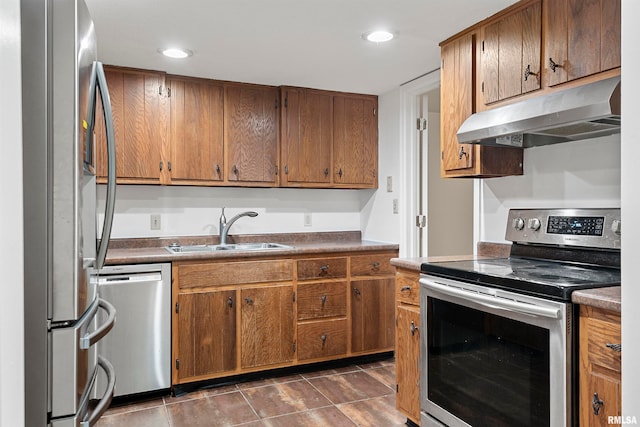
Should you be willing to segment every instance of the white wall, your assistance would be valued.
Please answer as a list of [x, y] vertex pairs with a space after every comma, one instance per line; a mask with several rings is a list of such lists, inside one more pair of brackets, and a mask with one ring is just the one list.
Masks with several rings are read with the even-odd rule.
[[3, 0], [0, 4], [0, 73], [0, 158], [2, 162], [0, 169], [0, 233], [3, 243], [0, 247], [0, 270], [2, 274], [0, 285], [2, 292], [2, 309], [0, 309], [0, 426], [9, 427], [24, 425], [24, 347], [23, 342], [24, 326], [22, 320], [24, 315], [23, 302], [23, 291], [24, 287], [23, 270], [22, 170], [20, 48], [20, 0]]
[[480, 187], [480, 220], [479, 241], [504, 242], [508, 209], [513, 208], [615, 207], [620, 207], [620, 134], [606, 137], [524, 149], [524, 175], [520, 176], [486, 179], [482, 180]]
[[638, 167], [638, 159], [640, 159], [640, 146], [638, 142], [640, 127], [638, 99], [640, 95], [640, 82], [635, 77], [633, 71], [640, 67], [640, 56], [638, 52], [637, 42], [640, 38], [640, 27], [637, 22], [640, 15], [640, 3], [636, 0], [622, 0], [622, 67], [630, 78], [623, 78], [622, 112], [623, 116], [622, 133], [622, 221], [626, 224], [622, 241], [622, 340], [623, 344], [622, 361], [622, 401], [623, 415], [636, 417], [636, 421], [640, 424], [640, 409], [637, 404], [640, 400], [640, 334], [639, 322], [635, 310], [640, 304], [640, 271], [636, 267], [640, 250], [640, 229], [635, 226], [640, 215], [640, 193], [638, 189], [640, 174]]

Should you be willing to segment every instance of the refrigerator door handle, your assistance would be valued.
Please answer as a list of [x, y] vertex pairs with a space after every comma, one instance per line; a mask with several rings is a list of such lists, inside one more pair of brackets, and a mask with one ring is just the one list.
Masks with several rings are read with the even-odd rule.
[[[97, 87], [100, 91], [102, 101], [106, 131], [108, 162], [107, 189], [105, 214], [100, 244], [98, 250], [96, 260], [96, 268], [101, 269], [104, 265], [113, 222], [115, 206], [116, 178], [116, 160], [115, 137], [113, 118], [109, 93], [105, 74], [102, 63], [96, 61], [94, 64], [94, 69], [97, 81]], [[94, 99], [97, 97], [92, 95]]]
[[116, 310], [114, 306], [107, 301], [99, 298], [98, 307], [104, 309], [107, 313], [108, 316], [106, 321], [98, 328], [93, 332], [82, 336], [79, 343], [80, 349], [88, 349], [105, 336], [114, 326], [116, 317]]
[[95, 425], [99, 419], [108, 408], [113, 398], [115, 389], [115, 382], [116, 378], [115, 374], [115, 370], [113, 366], [108, 360], [101, 356], [98, 356], [98, 366], [100, 366], [106, 374], [108, 383], [104, 395], [95, 406], [91, 414], [88, 419], [80, 423], [80, 427], [90, 427]]

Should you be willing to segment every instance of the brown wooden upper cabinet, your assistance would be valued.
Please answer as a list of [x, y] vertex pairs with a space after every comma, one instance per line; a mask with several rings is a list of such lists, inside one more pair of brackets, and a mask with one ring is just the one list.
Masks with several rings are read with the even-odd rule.
[[485, 104], [491, 103], [540, 89], [541, 74], [540, 67], [542, 29], [541, 24], [541, 1], [539, 0], [496, 21], [485, 25], [482, 30], [484, 35], [481, 48], [482, 52], [482, 89]]
[[621, 0], [550, 0], [545, 3], [546, 10], [545, 15], [546, 36], [545, 40], [544, 63], [547, 77], [547, 84], [551, 86], [563, 83], [621, 66]]
[[282, 173], [280, 182], [281, 186], [298, 187], [327, 187], [331, 182], [331, 163], [333, 132], [333, 95], [329, 92], [310, 89], [288, 87], [281, 87], [282, 100], [281, 121], [282, 136], [281, 157]]
[[333, 182], [335, 187], [356, 188], [377, 188], [378, 139], [377, 116], [377, 96], [340, 94], [333, 97]]
[[170, 156], [167, 161], [167, 168], [172, 184], [217, 185], [223, 180], [224, 159], [223, 154], [224, 139], [223, 130], [224, 106], [223, 102], [224, 88], [222, 84], [211, 80], [172, 76], [168, 76], [168, 83], [170, 90]]
[[279, 92], [277, 87], [242, 84], [226, 83], [224, 95], [224, 127], [226, 178], [228, 185], [276, 186], [278, 169], [278, 120]]
[[[167, 165], [163, 158], [163, 150], [168, 137], [169, 107], [164, 73], [113, 67], [104, 67], [112, 106], [116, 148], [116, 173], [119, 183], [157, 184], [166, 181], [165, 173]], [[102, 108], [98, 107], [96, 115], [96, 160], [98, 182], [104, 182], [107, 174], [106, 147]]]

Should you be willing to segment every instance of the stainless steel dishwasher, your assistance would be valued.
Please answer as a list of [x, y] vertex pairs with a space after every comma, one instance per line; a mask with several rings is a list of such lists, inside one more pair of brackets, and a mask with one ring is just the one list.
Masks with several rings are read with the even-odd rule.
[[[116, 322], [110, 334], [101, 340], [97, 348], [99, 354], [107, 358], [113, 364], [116, 374], [115, 397], [170, 388], [171, 321], [171, 263], [152, 264], [106, 266], [100, 272], [98, 278], [98, 291], [100, 296], [109, 300], [116, 308]], [[102, 390], [106, 385], [106, 375], [97, 377], [98, 384], [96, 390]]]

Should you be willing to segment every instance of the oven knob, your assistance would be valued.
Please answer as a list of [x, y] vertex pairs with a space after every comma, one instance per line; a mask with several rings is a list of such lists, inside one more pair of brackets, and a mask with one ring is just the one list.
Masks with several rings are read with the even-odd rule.
[[621, 234], [621, 221], [619, 220], [613, 220], [612, 223], [611, 227], [611, 231], [619, 235]]
[[514, 219], [512, 224], [514, 229], [518, 230], [522, 230], [524, 227], [525, 223], [523, 219], [519, 217]]
[[536, 231], [540, 229], [541, 225], [541, 223], [539, 219], [537, 218], [530, 218], [528, 222], [528, 227], [533, 230]]

